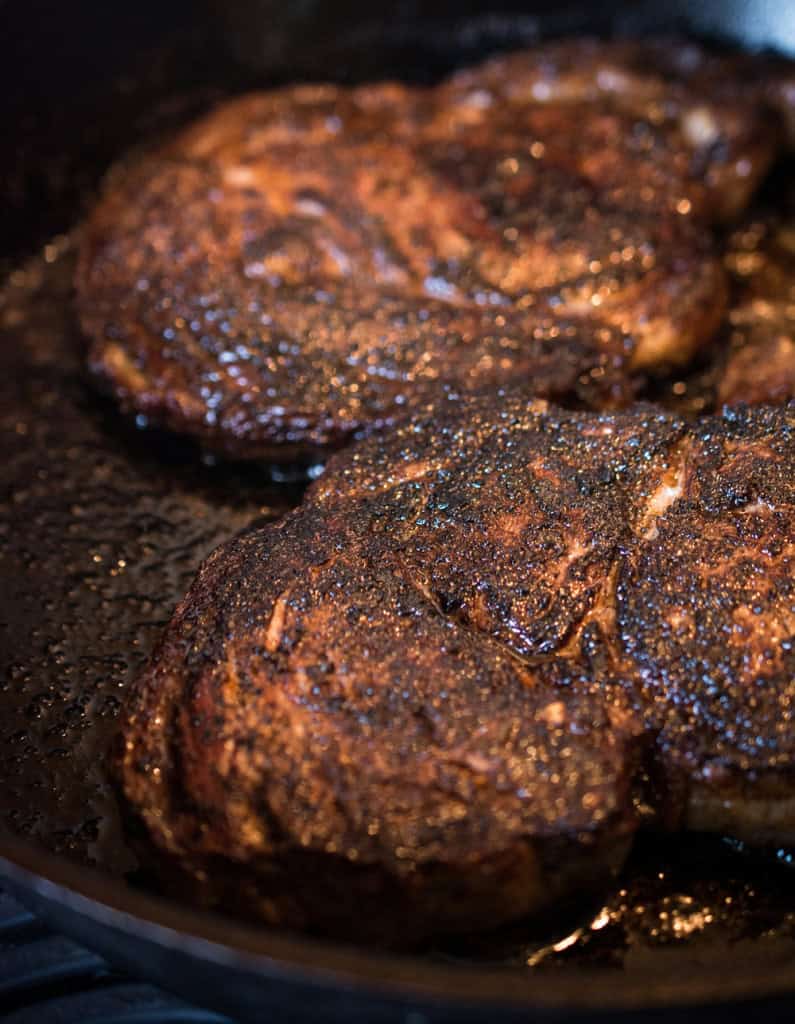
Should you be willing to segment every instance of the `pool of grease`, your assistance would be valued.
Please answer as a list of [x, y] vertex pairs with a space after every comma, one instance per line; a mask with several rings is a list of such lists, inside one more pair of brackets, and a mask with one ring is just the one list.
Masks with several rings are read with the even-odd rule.
[[[73, 239], [65, 236], [52, 240], [38, 256], [11, 274], [0, 291], [0, 469], [4, 484], [0, 501], [0, 667], [0, 822], [9, 831], [134, 885], [139, 884], [134, 857], [126, 847], [104, 766], [124, 694], [203, 557], [221, 541], [256, 522], [279, 516], [299, 500], [302, 486], [263, 465], [215, 464], [186, 443], [125, 422], [87, 380], [82, 365], [83, 343], [74, 323], [71, 301]], [[674, 974], [681, 963], [721, 964], [730, 949], [751, 965], [795, 956], [795, 877], [787, 850], [754, 855], [718, 839], [642, 837], [614, 890], [589, 903], [556, 910], [554, 918], [521, 923], [485, 936], [463, 937], [426, 952], [434, 960], [504, 964], [512, 968], [561, 971], [586, 965], [628, 971], [653, 968]], [[679, 399], [699, 391], [696, 377], [672, 390]]]

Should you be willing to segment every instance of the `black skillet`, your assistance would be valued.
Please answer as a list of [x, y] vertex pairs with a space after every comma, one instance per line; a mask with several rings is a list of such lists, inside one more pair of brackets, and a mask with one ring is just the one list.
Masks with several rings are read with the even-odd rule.
[[103, 766], [123, 693], [201, 557], [223, 538], [257, 520], [278, 515], [301, 496], [288, 470], [211, 464], [188, 445], [126, 424], [87, 384], [81, 366], [81, 340], [70, 314], [71, 230], [103, 167], [121, 150], [167, 130], [224, 93], [297, 78], [361, 79], [389, 74], [422, 80], [498, 48], [529, 42], [540, 35], [579, 30], [639, 32], [681, 29], [746, 46], [770, 45], [795, 53], [795, 5], [780, 3], [519, 4], [298, 2], [283, 6], [258, 0], [201, 7], [188, 1], [54, 5], [43, 0], [0, 0], [0, 102], [5, 107], [0, 145], [0, 265], [11, 274], [0, 295], [0, 579], [0, 874], [15, 893], [63, 930], [140, 975], [242, 1019], [300, 1021], [500, 1021], [610, 1018], [685, 1020], [697, 1006], [704, 1021], [759, 1014], [767, 1020], [790, 1020], [795, 1012], [795, 878], [785, 851], [754, 859], [714, 839], [643, 840], [605, 906], [561, 908], [554, 918], [402, 957], [314, 941], [199, 913], [151, 892], [124, 843]]

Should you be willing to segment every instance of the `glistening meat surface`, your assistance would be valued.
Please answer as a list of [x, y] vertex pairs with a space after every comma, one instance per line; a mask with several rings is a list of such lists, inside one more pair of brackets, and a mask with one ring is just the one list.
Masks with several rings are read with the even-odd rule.
[[119, 774], [124, 800], [149, 857], [196, 898], [281, 924], [406, 944], [438, 932], [495, 925], [603, 881], [622, 861], [638, 823], [635, 796], [653, 807], [657, 826], [725, 831], [752, 841], [793, 838], [794, 593], [795, 408], [735, 411], [689, 424], [648, 407], [611, 415], [569, 413], [504, 395], [443, 403], [334, 459], [298, 509], [278, 524], [251, 530], [215, 552], [201, 569], [129, 702]]
[[781, 403], [795, 398], [795, 218], [792, 211], [794, 195], [788, 195], [789, 210], [774, 218], [769, 214], [749, 219], [731, 235], [726, 255], [726, 264], [737, 282], [736, 297], [728, 316], [728, 347], [718, 355], [717, 398], [718, 403]]
[[610, 44], [578, 41], [502, 57], [425, 90], [390, 83], [357, 87], [305, 86], [230, 100], [155, 152], [114, 170], [85, 228], [76, 283], [80, 319], [92, 343], [89, 363], [126, 407], [239, 456], [312, 457], [445, 391], [466, 394], [513, 384], [533, 394], [603, 409], [627, 403], [641, 373], [686, 363], [719, 327], [726, 301], [726, 282], [707, 224], [740, 211], [771, 162], [781, 137], [773, 107], [785, 108], [786, 89], [764, 62], [755, 66], [754, 88], [729, 90], [724, 81], [734, 66], [693, 50], [684, 62], [679, 44]]

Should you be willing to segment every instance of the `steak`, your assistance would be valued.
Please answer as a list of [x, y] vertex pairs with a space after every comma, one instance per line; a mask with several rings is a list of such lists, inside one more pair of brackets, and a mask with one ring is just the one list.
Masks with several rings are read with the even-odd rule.
[[128, 702], [118, 773], [124, 802], [148, 859], [196, 899], [276, 923], [395, 944], [410, 944], [444, 931], [492, 927], [603, 883], [621, 865], [639, 823], [723, 832], [754, 842], [795, 839], [792, 787], [795, 744], [795, 406], [736, 410], [690, 423], [648, 406], [613, 415], [570, 412], [505, 394], [439, 403], [333, 458], [300, 507], [279, 523], [249, 530], [209, 556]]
[[730, 342], [719, 358], [717, 396], [719, 403], [780, 403], [795, 398], [795, 219], [790, 216], [753, 218], [732, 234], [726, 258], [730, 269], [739, 282], [739, 293], [729, 315]]
[[438, 396], [518, 387], [531, 394], [596, 408], [620, 407], [634, 396], [641, 374], [685, 363], [716, 332], [726, 305], [726, 279], [707, 224], [741, 210], [768, 167], [782, 134], [772, 108], [783, 107], [786, 88], [757, 66], [755, 87], [727, 92], [719, 58], [703, 58], [700, 74], [674, 57], [678, 44], [600, 44], [578, 41], [502, 57], [423, 90], [390, 83], [358, 87], [302, 86], [232, 99], [158, 149], [113, 170], [83, 232], [76, 284], [79, 316], [91, 343], [89, 364], [126, 408], [237, 456], [311, 458]]

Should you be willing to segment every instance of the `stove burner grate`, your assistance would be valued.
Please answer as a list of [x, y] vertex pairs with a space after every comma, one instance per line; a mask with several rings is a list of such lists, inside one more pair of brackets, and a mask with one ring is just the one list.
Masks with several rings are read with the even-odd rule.
[[66, 938], [53, 933], [40, 921], [0, 889], [0, 1024], [158, 1024], [233, 1024], [229, 1019], [208, 1011], [188, 1006], [180, 1000], [153, 987], [118, 973], [101, 958]]

